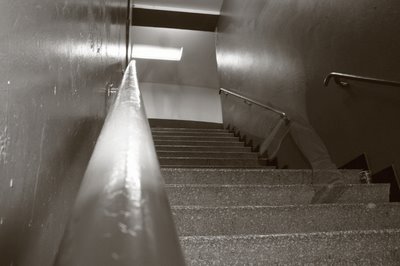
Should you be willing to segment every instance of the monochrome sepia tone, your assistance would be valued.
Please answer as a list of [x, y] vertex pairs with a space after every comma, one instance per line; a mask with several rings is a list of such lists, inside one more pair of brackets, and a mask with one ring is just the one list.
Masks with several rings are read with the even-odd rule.
[[2, 0], [0, 7], [0, 266], [23, 266], [228, 265], [400, 265], [400, 158], [400, 74], [400, 38], [398, 32], [400, 21], [400, 2], [393, 0], [327, 1], [303, 0]]

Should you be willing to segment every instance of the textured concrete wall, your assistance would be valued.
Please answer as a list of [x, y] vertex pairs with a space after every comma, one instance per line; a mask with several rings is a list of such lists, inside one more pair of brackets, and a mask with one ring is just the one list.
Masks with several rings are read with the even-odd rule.
[[119, 83], [125, 59], [125, 27], [127, 0], [121, 0], [2, 0], [0, 4], [0, 215], [0, 265], [51, 265], [64, 229], [67, 218], [106, 112], [106, 98], [104, 89], [107, 82]]
[[[313, 127], [323, 141], [336, 165], [341, 165], [364, 151], [368, 153], [373, 170], [377, 170], [395, 161], [400, 165], [400, 127], [398, 121], [400, 96], [399, 89], [366, 84], [353, 83], [350, 89], [345, 90], [332, 84], [326, 89], [322, 83], [325, 75], [331, 71], [335, 71], [390, 79], [399, 80], [400, 59], [398, 26], [400, 22], [400, 2], [393, 0], [376, 1], [370, 0], [357, 1], [275, 0], [257, 0], [251, 1], [227, 0], [224, 4], [218, 30], [217, 60], [221, 76], [221, 87], [237, 90], [248, 96], [270, 104], [288, 113], [299, 126], [306, 130], [296, 130], [304, 152], [308, 155], [321, 152], [318, 137], [310, 137]], [[288, 137], [283, 144], [280, 157], [282, 164], [287, 164], [291, 167], [307, 167], [305, 160]], [[254, 110], [252, 115], [259, 118], [260, 114]]]

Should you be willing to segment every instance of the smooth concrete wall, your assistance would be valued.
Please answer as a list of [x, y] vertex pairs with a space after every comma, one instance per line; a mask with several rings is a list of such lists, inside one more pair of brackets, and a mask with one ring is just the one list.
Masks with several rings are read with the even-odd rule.
[[150, 118], [165, 119], [186, 120], [212, 122], [221, 123], [222, 119], [221, 103], [219, 97], [218, 90], [209, 88], [163, 84], [151, 83], [140, 83], [140, 88], [143, 98], [147, 115]]
[[[400, 38], [398, 32], [400, 21], [400, 2], [396, 0], [375, 1], [371, 0], [355, 1], [277, 0], [226, 0], [222, 9], [222, 15], [218, 27], [217, 59], [220, 76], [221, 87], [238, 91], [248, 96], [287, 112], [301, 129], [295, 129], [293, 138], [308, 157], [324, 153], [324, 142], [334, 163], [340, 166], [365, 151], [369, 156], [372, 170], [376, 171], [396, 161], [398, 171], [400, 164], [400, 125], [397, 120], [400, 113], [400, 89], [352, 82], [350, 88], [344, 90], [333, 83], [326, 88], [322, 85], [325, 75], [332, 71], [369, 76], [383, 79], [400, 80]], [[290, 136], [284, 141], [279, 157], [281, 165], [292, 167], [309, 167], [307, 161], [295, 146]], [[254, 111], [251, 116], [256, 117], [261, 115]], [[233, 114], [224, 112], [225, 117]], [[257, 130], [249, 128], [250, 133]], [[311, 160], [319, 160], [317, 156]]]
[[168, 47], [183, 48], [181, 61], [152, 60], [144, 59], [136, 59], [137, 63], [138, 78], [140, 82], [147, 83], [153, 83], [177, 85], [185, 85], [193, 87], [202, 87], [218, 89], [218, 81], [215, 46], [215, 33], [190, 30], [133, 26], [133, 40], [134, 44], [149, 45], [164, 47]]
[[159, 60], [137, 59], [138, 78], [140, 82], [140, 89], [143, 95], [148, 118], [187, 120], [214, 122], [221, 122], [222, 118], [221, 105], [219, 100], [218, 91], [219, 86], [216, 61], [215, 44], [215, 33], [190, 30], [144, 27], [135, 27], [133, 29], [133, 40], [134, 44], [138, 44], [151, 45], [163, 47], [183, 47], [182, 57], [180, 61], [169, 61]]
[[111, 82], [118, 85], [125, 62], [125, 28], [127, 0], [58, 0], [1, 0], [0, 5], [0, 217], [0, 265], [52, 265], [72, 205], [104, 118], [106, 110], [106, 99], [105, 88], [107, 83]]

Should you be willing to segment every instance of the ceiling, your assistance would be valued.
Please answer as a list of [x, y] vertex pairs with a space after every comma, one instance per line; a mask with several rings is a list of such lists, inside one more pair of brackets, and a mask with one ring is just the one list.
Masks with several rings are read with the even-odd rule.
[[223, 0], [133, 0], [133, 40], [134, 44], [141, 44], [165, 47], [183, 47], [183, 51], [182, 60], [178, 62], [174, 61], [169, 61], [137, 59], [139, 82], [182, 85], [198, 87], [219, 88], [218, 81], [215, 48], [215, 28], [217, 24]]
[[191, 30], [208, 31], [214, 32], [218, 21], [219, 15], [223, 0], [141, 0], [137, 0], [133, 2], [133, 16], [132, 25], [137, 26], [154, 27], [187, 29]]

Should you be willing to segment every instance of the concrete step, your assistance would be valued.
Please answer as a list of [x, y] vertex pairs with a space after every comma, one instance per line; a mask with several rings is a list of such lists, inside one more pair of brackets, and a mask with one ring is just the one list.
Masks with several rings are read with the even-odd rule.
[[[259, 185], [167, 185], [165, 186], [170, 202], [171, 206], [181, 205], [182, 206], [249, 206], [253, 205], [258, 206], [304, 205], [309, 204], [314, 200], [314, 196], [318, 196], [320, 191], [324, 190], [328, 186], [316, 185], [279, 185], [275, 186]], [[348, 184], [334, 187], [328, 197], [330, 203], [371, 203], [388, 202], [388, 198], [390, 185], [386, 184], [362, 185], [354, 184]]]
[[248, 153], [238, 152], [196, 152], [187, 151], [189, 152], [181, 151], [170, 152], [162, 151], [158, 151], [157, 154], [160, 157], [194, 157], [213, 158], [217, 158], [224, 159], [222, 158], [243, 159], [258, 159], [258, 155], [257, 153], [253, 153], [247, 152]]
[[161, 127], [161, 128], [170, 127], [174, 128], [176, 127], [197, 128], [210, 128], [208, 129], [216, 128], [223, 128], [223, 125], [220, 123], [209, 122], [199, 121], [184, 120], [164, 119], [157, 119], [151, 118], [150, 120], [149, 118], [149, 123], [152, 128], [156, 128]]
[[218, 133], [225, 133], [230, 132], [224, 129], [216, 129], [198, 128], [151, 128], [151, 130], [153, 133], [160, 132], [175, 132], [188, 133], [199, 132]]
[[[276, 167], [267, 165], [268, 166], [248, 166], [228, 165], [212, 165], [211, 167], [215, 168], [216, 169], [276, 169]], [[191, 169], [206, 169], [210, 167], [210, 165], [161, 165], [161, 169], [167, 169], [172, 168], [172, 169], [176, 168]]]
[[354, 230], [370, 230], [400, 228], [400, 204], [391, 203], [381, 204], [369, 203], [367, 204], [325, 204], [281, 206], [264, 206], [226, 207], [173, 207], [174, 219], [180, 236], [239, 235], [247, 234], [256, 235], [287, 233], [297, 233]]
[[159, 157], [159, 162], [161, 166], [166, 165], [178, 165], [183, 166], [187, 165], [194, 166], [205, 166], [207, 167], [218, 166], [245, 167], [252, 167], [257, 166], [255, 167], [267, 166], [267, 160], [250, 159], [218, 158], [214, 158], [192, 157]]
[[290, 234], [260, 235], [234, 236], [196, 236], [180, 237], [181, 243], [186, 259], [187, 265], [303, 265], [399, 265], [400, 257], [400, 229], [389, 229], [385, 230], [349, 231]]
[[172, 168], [170, 169], [162, 169], [162, 174], [166, 183], [169, 184], [219, 184], [223, 185], [232, 184], [249, 184], [272, 185], [312, 184], [325, 183], [331, 183], [332, 180], [340, 180], [344, 183], [351, 184], [358, 184], [360, 179], [359, 170], [285, 170], [255, 169], [188, 169]]
[[244, 142], [234, 141], [193, 141], [173, 140], [154, 140], [155, 145], [172, 145], [193, 146], [221, 146], [236, 147], [240, 147], [244, 146]]
[[155, 141], [214, 141], [233, 142], [238, 142], [240, 138], [231, 136], [227, 137], [204, 136], [155, 136], [153, 135], [154, 142]]
[[153, 133], [153, 137], [162, 136], [206, 136], [225, 137], [234, 137], [234, 134], [227, 131], [218, 131], [214, 132], [204, 131], [197, 131], [193, 132], [193, 131], [188, 132], [182, 131], [161, 131], [153, 130], [152, 135]]
[[250, 147], [238, 146], [233, 147], [231, 146], [204, 146], [182, 145], [156, 145], [155, 147], [157, 152], [162, 151], [193, 151], [200, 152], [204, 151], [209, 152], [250, 152], [251, 148]]

